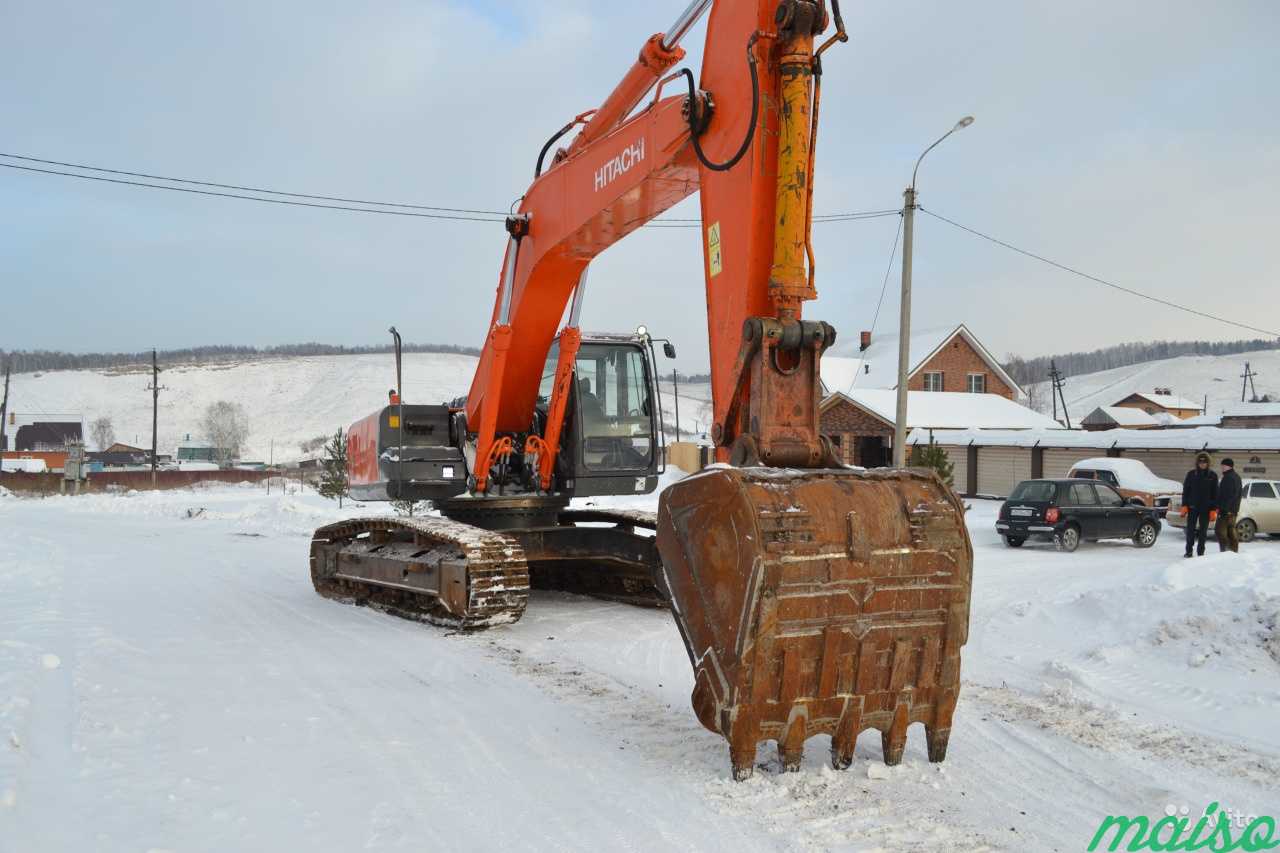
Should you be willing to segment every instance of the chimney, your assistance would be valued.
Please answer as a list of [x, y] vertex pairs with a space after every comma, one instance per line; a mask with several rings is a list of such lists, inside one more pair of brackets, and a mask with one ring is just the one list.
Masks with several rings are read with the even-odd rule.
[[866, 330], [865, 330], [860, 333], [860, 352], [865, 352], [869, 347], [871, 343], [871, 332]]

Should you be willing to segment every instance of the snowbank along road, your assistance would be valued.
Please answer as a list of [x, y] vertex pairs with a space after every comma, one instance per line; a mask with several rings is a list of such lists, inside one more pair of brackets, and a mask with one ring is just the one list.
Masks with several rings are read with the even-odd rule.
[[381, 507], [339, 509], [318, 497], [222, 487], [163, 493], [34, 500], [0, 497], [0, 851], [565, 849], [696, 850], [1081, 850], [1107, 814], [1160, 816], [1170, 804], [1198, 812], [1213, 800], [1245, 814], [1280, 814], [1280, 627], [1280, 540], [1184, 562], [1175, 530], [1148, 550], [1106, 541], [1066, 555], [1046, 546], [1005, 549], [992, 530], [997, 504], [977, 501], [968, 516], [976, 548], [972, 629], [964, 660], [965, 683], [946, 763], [930, 765], [919, 728], [912, 728], [903, 765], [884, 767], [876, 732], [864, 732], [851, 770], [830, 770], [822, 739], [810, 740], [801, 773], [780, 774], [774, 750], [761, 747], [753, 780], [730, 782], [724, 741], [698, 727], [689, 705], [691, 670], [669, 614], [556, 594], [536, 594], [522, 622], [483, 633], [460, 635], [321, 599], [311, 589], [307, 568], [308, 535], [318, 524]]

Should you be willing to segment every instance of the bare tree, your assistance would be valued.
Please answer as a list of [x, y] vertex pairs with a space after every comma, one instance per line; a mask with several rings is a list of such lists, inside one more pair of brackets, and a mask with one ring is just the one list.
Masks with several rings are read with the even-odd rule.
[[1046, 410], [1048, 402], [1046, 398], [1046, 387], [1043, 383], [1033, 382], [1023, 386], [1026, 393], [1026, 404], [1028, 408], [1043, 414]]
[[214, 446], [218, 464], [224, 466], [238, 458], [249, 434], [248, 419], [242, 404], [220, 400], [208, 406], [205, 411], [202, 422], [205, 438]]
[[114, 426], [110, 417], [102, 416], [91, 422], [90, 433], [99, 451], [105, 451], [115, 440]]

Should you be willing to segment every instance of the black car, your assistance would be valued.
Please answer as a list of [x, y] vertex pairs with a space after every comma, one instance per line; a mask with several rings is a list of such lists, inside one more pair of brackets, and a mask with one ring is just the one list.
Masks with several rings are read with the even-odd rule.
[[1046, 480], [1026, 480], [1018, 484], [1002, 506], [995, 527], [1009, 547], [1020, 547], [1029, 538], [1052, 540], [1064, 551], [1075, 551], [1081, 540], [1091, 541], [1120, 538], [1130, 539], [1139, 547], [1151, 547], [1157, 539], [1161, 526], [1158, 510], [1143, 506], [1134, 499], [1128, 501], [1112, 486], [1095, 480], [1077, 479]]

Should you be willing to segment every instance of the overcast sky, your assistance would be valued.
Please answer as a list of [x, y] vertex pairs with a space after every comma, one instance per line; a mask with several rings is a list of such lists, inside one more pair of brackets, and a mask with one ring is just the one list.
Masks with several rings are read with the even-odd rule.
[[[1273, 1], [895, 2], [845, 4], [853, 41], [826, 54], [815, 205], [818, 213], [897, 207], [918, 152], [967, 112], [978, 121], [929, 155], [920, 177], [920, 203], [926, 208], [1104, 278], [1268, 329], [1280, 329], [1280, 4]], [[538, 149], [554, 129], [607, 95], [648, 35], [669, 25], [686, 0], [629, 3], [547, 0], [537, 4], [410, 2], [103, 3], [0, 0], [0, 152], [310, 193], [502, 210], [528, 186]], [[479, 346], [486, 330], [505, 239], [501, 225], [341, 213], [130, 188], [0, 169], [0, 349], [131, 350], [222, 343], [266, 345], [307, 340], [351, 344], [381, 343], [392, 321], [412, 340]], [[914, 319], [920, 327], [965, 321], [997, 354], [1036, 355], [1134, 340], [1254, 337], [1248, 332], [1160, 307], [1067, 275], [922, 216], [917, 219]], [[706, 367], [699, 231], [646, 228], [595, 262], [583, 327], [626, 331], [640, 322], [677, 342], [686, 370]], [[871, 324], [897, 220], [890, 218], [816, 226], [820, 300], [806, 314], [833, 322], [847, 341]], [[890, 332], [897, 323], [896, 266], [877, 329]], [[696, 69], [704, 32], [701, 26], [684, 42]], [[696, 199], [668, 215], [697, 216]]]

